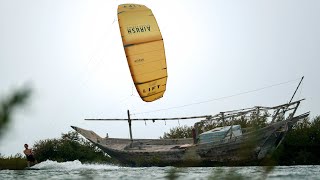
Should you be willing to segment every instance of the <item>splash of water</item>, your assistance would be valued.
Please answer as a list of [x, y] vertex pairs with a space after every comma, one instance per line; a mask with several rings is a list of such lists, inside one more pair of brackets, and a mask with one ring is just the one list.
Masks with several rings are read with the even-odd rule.
[[121, 167], [109, 164], [84, 164], [77, 160], [65, 162], [60, 162], [48, 160], [45, 161], [40, 163], [33, 166], [32, 168], [36, 169], [47, 170], [59, 170], [63, 171], [82, 170], [115, 170], [120, 168]]

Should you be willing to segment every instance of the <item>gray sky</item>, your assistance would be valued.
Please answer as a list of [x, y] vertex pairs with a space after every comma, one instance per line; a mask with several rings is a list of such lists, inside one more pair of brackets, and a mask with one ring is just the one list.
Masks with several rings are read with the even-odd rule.
[[[34, 91], [29, 105], [16, 113], [6, 133], [0, 142], [0, 153], [8, 155], [22, 152], [24, 143], [34, 144], [38, 140], [60, 137], [61, 133], [71, 131], [70, 124], [92, 130], [104, 137], [107, 132], [110, 137], [129, 137], [127, 122], [115, 123], [84, 121], [83, 118], [126, 118], [126, 110], [130, 109], [135, 118], [188, 116], [216, 114], [221, 111], [250, 107], [257, 105], [271, 106], [288, 102], [302, 75], [306, 77], [295, 98], [307, 98], [302, 104], [299, 112], [311, 111], [311, 118], [320, 114], [319, 104], [320, 98], [319, 72], [320, 46], [320, 0], [282, 0], [204, 1], [179, 0], [171, 1], [131, 0], [132, 3], [139, 3], [151, 8], [157, 20], [164, 39], [168, 71], [167, 91], [162, 99], [149, 103], [144, 102], [139, 98], [132, 81], [123, 48], [117, 20], [117, 6], [126, 1], [90, 1], [72, 0], [68, 1], [28, 0], [0, 0], [0, 97], [4, 96], [14, 89], [26, 84], [32, 85]], [[147, 126], [142, 122], [133, 122], [133, 138], [157, 138], [172, 127], [185, 124], [192, 125], [195, 120], [176, 122], [147, 122]], [[201, 102], [252, 90], [288, 81], [288, 83], [259, 91], [229, 98], [178, 108], [169, 108]], [[155, 111], [168, 108], [169, 110]], [[136, 114], [151, 111], [155, 112]]]

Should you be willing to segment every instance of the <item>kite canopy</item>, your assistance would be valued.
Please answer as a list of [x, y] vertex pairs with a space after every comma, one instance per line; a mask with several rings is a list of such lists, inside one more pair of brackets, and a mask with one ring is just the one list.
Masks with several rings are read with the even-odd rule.
[[138, 92], [143, 101], [151, 102], [162, 97], [166, 89], [167, 75], [167, 68], [163, 41], [162, 36], [155, 18], [151, 10], [144, 5], [134, 4], [122, 4], [118, 6], [118, 18], [121, 35], [126, 56], [133, 81]]

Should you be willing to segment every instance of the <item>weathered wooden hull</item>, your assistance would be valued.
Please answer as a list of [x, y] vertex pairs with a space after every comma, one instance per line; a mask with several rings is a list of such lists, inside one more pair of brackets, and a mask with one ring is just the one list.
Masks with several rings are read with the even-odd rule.
[[244, 133], [241, 137], [235, 137], [222, 140], [217, 142], [193, 144], [193, 139], [136, 139], [132, 141], [130, 139], [102, 138], [92, 131], [71, 126], [77, 131], [113, 158], [126, 165], [135, 166], [204, 166], [227, 165], [255, 165], [265, 158], [267, 155], [272, 153], [281, 142], [288, 131], [298, 120], [307, 117], [307, 113], [284, 121], [278, 122], [268, 126], [248, 133]]

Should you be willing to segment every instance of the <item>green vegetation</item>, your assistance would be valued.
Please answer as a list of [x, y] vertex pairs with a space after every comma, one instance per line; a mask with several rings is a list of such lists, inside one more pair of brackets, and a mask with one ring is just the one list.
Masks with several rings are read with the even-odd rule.
[[[44, 161], [48, 159], [58, 161], [57, 162], [78, 160], [82, 162], [111, 162], [111, 158], [110, 158], [102, 151], [89, 142], [78, 136], [80, 135], [76, 132], [70, 132], [66, 134], [62, 134], [62, 137], [59, 139], [51, 139], [41, 140], [37, 142], [34, 146], [34, 153], [36, 158], [39, 162]], [[0, 141], [2, 136], [5, 132], [7, 126], [10, 122], [16, 110], [26, 104], [31, 94], [31, 89], [26, 87], [15, 90], [10, 94], [1, 99], [0, 104]], [[27, 167], [27, 162], [25, 157], [20, 154], [16, 154], [15, 156], [5, 157], [0, 154], [0, 169], [23, 169]]]
[[192, 136], [192, 128], [194, 127], [190, 126], [186, 126], [186, 125], [184, 126], [180, 126], [173, 128], [172, 127], [168, 133], [164, 133], [163, 137], [159, 137], [162, 139], [169, 139], [186, 138], [191, 138]]
[[77, 132], [69, 132], [66, 134], [62, 134], [61, 139], [51, 139], [41, 140], [35, 143], [33, 151], [38, 162], [44, 161], [48, 159], [60, 162], [78, 160], [82, 162], [93, 162], [100, 163], [111, 162], [111, 158], [107, 156], [104, 152], [96, 147], [91, 143], [85, 139], [81, 138]]
[[27, 167], [27, 163], [26, 160], [22, 154], [16, 154], [16, 155], [8, 157], [3, 157], [5, 156], [0, 155], [0, 170], [6, 169], [15, 170], [21, 170], [26, 168]]
[[[62, 134], [61, 138], [57, 139], [51, 139], [41, 140], [35, 143], [33, 150], [35, 157], [39, 163], [40, 162], [48, 160], [51, 160], [59, 162], [71, 161], [78, 160], [82, 162], [93, 163], [91, 162], [98, 163], [117, 163], [114, 161], [101, 150], [96, 147], [91, 143], [85, 139], [81, 138], [77, 132], [69, 132], [66, 134]], [[20, 154], [16, 154], [18, 155], [8, 157], [0, 156], [0, 170], [3, 169], [19, 170], [23, 169], [27, 167], [27, 162], [25, 157]]]
[[[270, 165], [311, 165], [320, 164], [320, 116], [317, 116], [311, 120], [307, 118], [300, 120], [287, 134], [281, 145], [276, 150], [271, 157], [264, 162], [263, 163]], [[192, 127], [186, 126], [179, 127], [171, 128], [169, 132], [164, 134], [162, 138], [192, 138]], [[262, 127], [266, 125], [267, 115], [266, 114], [258, 119], [252, 119], [240, 118], [234, 121], [233, 124], [240, 124], [244, 129], [251, 126], [256, 127]], [[201, 133], [208, 130], [212, 129], [216, 127], [222, 126], [222, 123], [217, 123], [215, 124], [204, 124], [199, 128]], [[230, 125], [230, 122], [226, 122], [226, 125]]]
[[[7, 129], [7, 127], [11, 120], [14, 113], [17, 109], [18, 108], [20, 108], [27, 103], [29, 98], [31, 94], [31, 89], [29, 88], [21, 88], [16, 90], [15, 90], [10, 94], [5, 97], [1, 97], [0, 108], [0, 139]], [[5, 157], [0, 154], [0, 170], [3, 169], [13, 169], [17, 170], [19, 169], [23, 169], [27, 167], [27, 163], [25, 159], [21, 154], [17, 154], [13, 156], [7, 157]]]
[[[264, 112], [259, 114], [259, 116], [255, 114], [256, 115], [248, 117], [244, 116], [240, 116], [239, 118], [224, 122], [225, 127], [226, 126], [230, 126], [233, 124], [241, 125], [242, 128], [249, 128], [247, 127], [259, 128], [263, 127], [267, 125], [267, 119], [270, 115]], [[186, 126], [180, 126], [172, 128], [160, 138], [163, 139], [167, 139], [186, 138], [192, 138], [192, 130], [193, 126], [188, 126], [184, 125]], [[223, 126], [223, 122], [204, 122], [200, 124], [198, 124], [198, 133], [200, 134], [206, 131], [219, 127]]]
[[23, 88], [13, 91], [13, 93], [9, 95], [5, 98], [1, 99], [0, 106], [0, 139], [4, 132], [8, 123], [9, 123], [12, 117], [14, 111], [19, 107], [26, 104], [31, 94], [31, 89], [27, 88]]
[[274, 153], [272, 158], [280, 165], [311, 165], [320, 164], [320, 150], [319, 152], [320, 146], [320, 116], [317, 116], [310, 121], [308, 118], [301, 121], [297, 123], [291, 131], [287, 134], [285, 139], [279, 147]]

